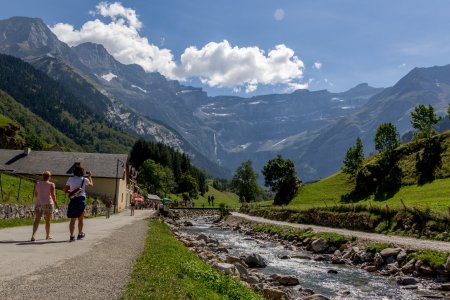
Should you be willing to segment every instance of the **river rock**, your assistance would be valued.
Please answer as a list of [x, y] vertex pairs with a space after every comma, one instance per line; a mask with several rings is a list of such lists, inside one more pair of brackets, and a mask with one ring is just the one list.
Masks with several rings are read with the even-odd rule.
[[277, 257], [280, 257], [278, 258], [283, 260], [290, 259], [292, 258], [288, 255], [281, 255]]
[[424, 264], [419, 267], [419, 272], [425, 275], [433, 275], [435, 272], [435, 270], [429, 266]]
[[274, 279], [274, 280], [284, 286], [292, 286], [297, 285], [299, 284], [299, 280], [296, 277], [288, 275], [279, 275], [275, 277], [270, 276]]
[[248, 276], [246, 279], [246, 281], [250, 284], [256, 284], [260, 283], [260, 279], [256, 276], [252, 275], [253, 276]]
[[329, 274], [338, 274], [338, 271], [333, 269], [331, 269], [326, 272]]
[[226, 262], [232, 264], [233, 264], [237, 262], [242, 264], [243, 262], [240, 258], [233, 256], [226, 256]]
[[263, 296], [269, 299], [276, 300], [286, 299], [287, 297], [286, 293], [283, 291], [270, 287], [266, 287], [262, 289], [262, 292]]
[[218, 269], [228, 275], [233, 275], [235, 271], [235, 266], [233, 264], [223, 263], [218, 263], [217, 266]]
[[444, 291], [450, 291], [450, 283], [445, 283], [447, 284], [442, 284], [438, 285], [438, 287], [436, 289]]
[[380, 253], [380, 254], [383, 258], [391, 256], [396, 256], [403, 250], [400, 248], [384, 248]]
[[267, 262], [266, 261], [261, 255], [257, 254], [253, 253], [255, 254], [248, 255], [244, 260], [247, 265], [251, 268], [263, 268], [267, 266]]
[[182, 224], [185, 226], [193, 226], [193, 223], [189, 221], [186, 221]]
[[368, 265], [363, 268], [363, 269], [368, 272], [373, 272], [377, 271], [378, 267], [377, 269], [377, 266], [373, 265]]
[[199, 234], [196, 238], [196, 240], [200, 241], [201, 240], [205, 241], [206, 244], [208, 240], [208, 238], [205, 234], [201, 233], [203, 234]]
[[404, 265], [401, 269], [402, 272], [406, 274], [411, 274], [415, 269], [415, 260], [413, 259], [411, 260]]
[[328, 247], [328, 243], [327, 240], [323, 239], [324, 238], [320, 238], [315, 240], [311, 243], [311, 247], [313, 251], [317, 253], [325, 251]]
[[315, 294], [313, 295], [301, 298], [303, 300], [329, 300], [331, 299], [320, 294]]
[[397, 284], [402, 285], [414, 285], [418, 283], [417, 279], [413, 277], [404, 277], [402, 276], [397, 278]]
[[385, 262], [384, 261], [381, 255], [379, 255], [381, 254], [377, 252], [374, 257], [374, 262], [375, 266], [379, 267], [381, 265]]
[[239, 272], [240, 277], [246, 279], [249, 275], [247, 268], [240, 262], [234, 262], [233, 264], [238, 272]]
[[397, 261], [400, 262], [401, 262], [405, 260], [407, 256], [407, 252], [404, 250], [402, 250], [397, 256]]

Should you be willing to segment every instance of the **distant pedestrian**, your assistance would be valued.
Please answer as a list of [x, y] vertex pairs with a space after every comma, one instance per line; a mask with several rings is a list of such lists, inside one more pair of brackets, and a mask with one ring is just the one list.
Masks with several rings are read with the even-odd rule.
[[134, 199], [132, 199], [130, 203], [131, 216], [134, 216], [134, 214], [136, 203]]
[[87, 178], [84, 175], [84, 170], [81, 166], [77, 165], [74, 168], [73, 176], [69, 178], [64, 188], [64, 192], [69, 194], [70, 201], [67, 212], [67, 217], [71, 219], [69, 225], [70, 237], [70, 241], [75, 241], [74, 233], [76, 220], [78, 219], [78, 234], [77, 239], [81, 239], [85, 237], [85, 233], [83, 231], [84, 220], [84, 216], [86, 205], [86, 194], [85, 190], [86, 186], [93, 186], [93, 182], [92, 177], [90, 171], [86, 172]]
[[92, 204], [92, 215], [93, 217], [97, 217], [98, 212], [99, 202], [97, 198], [95, 198]]
[[32, 234], [31, 241], [34, 242], [35, 240], [35, 234], [38, 228], [42, 215], [44, 215], [45, 222], [46, 240], [51, 240], [52, 238], [50, 234], [50, 224], [55, 205], [57, 208], [57, 204], [55, 190], [55, 184], [51, 182], [50, 183], [51, 175], [50, 171], [45, 171], [42, 175], [44, 181], [38, 181], [35, 188], [36, 205], [35, 206], [35, 217]]
[[211, 197], [211, 203], [214, 208], [214, 202], [215, 198], [213, 194]]
[[110, 215], [112, 207], [113, 206], [111, 197], [110, 196], [106, 204], [106, 218], [109, 219], [110, 217]]
[[207, 198], [208, 202], [208, 205], [211, 206], [211, 197], [209, 194]]

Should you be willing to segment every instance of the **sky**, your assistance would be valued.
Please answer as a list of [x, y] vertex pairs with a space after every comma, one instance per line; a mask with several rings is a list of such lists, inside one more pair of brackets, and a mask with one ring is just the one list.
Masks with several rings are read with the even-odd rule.
[[201, 87], [211, 95], [236, 95], [249, 97], [261, 94], [291, 92], [296, 89], [323, 90], [342, 92], [364, 82], [376, 87], [390, 87], [415, 67], [426, 67], [450, 64], [450, 1], [442, 0], [275, 0], [160, 0], [123, 1], [63, 0], [0, 0], [0, 20], [15, 16], [40, 17], [60, 39], [72, 46], [85, 42], [101, 43], [121, 63], [137, 63], [149, 72], [157, 71], [170, 79], [180, 80], [182, 84]]

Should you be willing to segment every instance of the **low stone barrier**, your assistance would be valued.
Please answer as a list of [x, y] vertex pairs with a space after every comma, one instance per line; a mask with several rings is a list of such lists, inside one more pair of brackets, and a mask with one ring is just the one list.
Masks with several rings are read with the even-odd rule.
[[[5, 204], [0, 204], [0, 219], [15, 219], [34, 218], [35, 214], [35, 206], [29, 205]], [[53, 219], [66, 218], [67, 214], [67, 205], [59, 205], [58, 212], [53, 212]], [[106, 208], [102, 206], [98, 206], [98, 214], [103, 214], [106, 210]], [[86, 206], [86, 214], [89, 215], [92, 213], [92, 206]]]

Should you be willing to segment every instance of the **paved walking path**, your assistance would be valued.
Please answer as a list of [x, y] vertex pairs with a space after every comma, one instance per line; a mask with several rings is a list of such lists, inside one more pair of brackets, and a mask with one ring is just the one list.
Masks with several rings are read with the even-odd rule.
[[450, 242], [436, 241], [411, 238], [399, 236], [387, 235], [342, 229], [321, 226], [292, 223], [271, 220], [259, 217], [251, 216], [233, 211], [231, 215], [252, 221], [269, 224], [294, 227], [295, 228], [303, 229], [310, 228], [314, 231], [319, 232], [331, 232], [347, 236], [353, 236], [361, 240], [365, 240], [386, 243], [392, 243], [398, 246], [416, 250], [429, 249], [446, 252], [450, 252]]
[[141, 210], [136, 210], [135, 216], [131, 217], [128, 210], [109, 219], [102, 217], [85, 220], [86, 239], [68, 243], [68, 222], [51, 224], [51, 234], [54, 240], [48, 241], [44, 240], [45, 234], [44, 227], [41, 223], [37, 233], [35, 242], [30, 242], [31, 232], [31, 226], [0, 229], [0, 299], [117, 299], [127, 282], [129, 273], [137, 256], [142, 252], [148, 228], [145, 219], [155, 211]]

